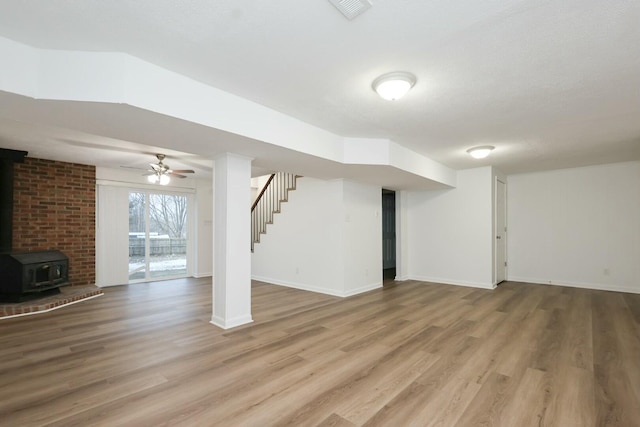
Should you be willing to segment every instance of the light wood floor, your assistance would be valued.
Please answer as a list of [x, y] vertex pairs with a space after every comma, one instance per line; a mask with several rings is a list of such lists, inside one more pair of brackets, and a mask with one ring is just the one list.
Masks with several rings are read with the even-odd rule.
[[193, 279], [106, 289], [101, 297], [45, 314], [0, 321], [0, 426], [164, 426], [376, 425], [385, 426], [636, 426], [640, 425], [640, 295], [636, 295], [507, 282], [494, 291], [407, 281], [345, 300], [256, 282], [253, 289], [254, 324], [226, 332], [210, 325], [211, 283]]

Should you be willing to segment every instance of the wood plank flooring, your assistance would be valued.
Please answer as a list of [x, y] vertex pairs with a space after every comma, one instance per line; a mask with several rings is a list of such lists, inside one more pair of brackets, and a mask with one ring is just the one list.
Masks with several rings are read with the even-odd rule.
[[476, 426], [640, 426], [640, 295], [507, 282], [493, 291], [418, 282], [399, 282], [362, 295], [343, 299], [255, 282], [253, 286], [253, 324], [227, 331], [211, 326], [211, 283], [203, 278], [106, 288], [104, 296], [42, 315], [0, 320], [0, 426]]

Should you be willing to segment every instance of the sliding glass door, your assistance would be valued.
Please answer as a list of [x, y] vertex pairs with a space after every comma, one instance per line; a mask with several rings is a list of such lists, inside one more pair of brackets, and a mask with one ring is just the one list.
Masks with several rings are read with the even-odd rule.
[[188, 222], [188, 199], [186, 195], [163, 193], [141, 192], [129, 192], [129, 282], [154, 280], [166, 278], [183, 277], [187, 276]]

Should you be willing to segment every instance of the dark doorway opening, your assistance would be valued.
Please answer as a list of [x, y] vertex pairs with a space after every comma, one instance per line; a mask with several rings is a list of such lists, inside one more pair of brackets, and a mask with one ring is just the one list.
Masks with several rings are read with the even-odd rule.
[[383, 281], [395, 280], [396, 274], [396, 208], [395, 191], [382, 189], [382, 239], [383, 261]]

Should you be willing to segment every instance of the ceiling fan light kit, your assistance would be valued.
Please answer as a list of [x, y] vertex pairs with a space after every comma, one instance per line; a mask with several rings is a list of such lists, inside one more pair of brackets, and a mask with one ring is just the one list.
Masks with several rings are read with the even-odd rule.
[[149, 169], [149, 174], [146, 174], [148, 182], [154, 184], [167, 185], [171, 182], [171, 177], [184, 178], [187, 177], [181, 174], [188, 173], [196, 173], [192, 170], [174, 170], [170, 169], [169, 165], [162, 163], [166, 156], [163, 154], [156, 154], [156, 158], [158, 159], [158, 164], [150, 163], [151, 169]]
[[170, 183], [170, 179], [169, 175], [163, 174], [152, 174], [147, 177], [148, 181], [153, 184], [167, 185]]
[[495, 148], [494, 146], [476, 146], [478, 147], [473, 147], [467, 150], [467, 153], [476, 159], [482, 159], [487, 157]]
[[410, 73], [402, 71], [397, 71], [382, 75], [375, 79], [372, 84], [372, 88], [385, 100], [397, 100], [404, 96], [416, 83], [416, 77]]

